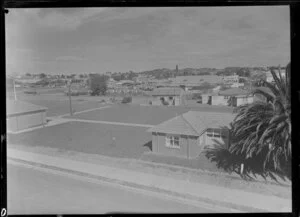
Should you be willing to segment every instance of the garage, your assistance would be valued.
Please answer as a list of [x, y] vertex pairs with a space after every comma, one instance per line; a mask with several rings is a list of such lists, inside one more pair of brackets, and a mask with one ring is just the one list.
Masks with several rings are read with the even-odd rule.
[[8, 100], [7, 103], [7, 131], [10, 132], [17, 132], [26, 129], [39, 126], [46, 124], [46, 114], [47, 108], [22, 101], [18, 100]]

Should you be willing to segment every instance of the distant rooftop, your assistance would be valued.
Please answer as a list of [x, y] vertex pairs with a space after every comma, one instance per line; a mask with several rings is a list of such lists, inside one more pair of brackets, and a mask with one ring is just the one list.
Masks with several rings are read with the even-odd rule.
[[219, 92], [219, 95], [226, 96], [233, 96], [244, 95], [248, 95], [252, 93], [250, 92], [247, 90], [246, 90], [239, 88], [235, 87], [237, 88], [232, 88], [222, 91]]
[[222, 76], [212, 75], [201, 75], [199, 76], [178, 76], [175, 78], [169, 78], [175, 83], [182, 83], [191, 84], [200, 84], [205, 82], [210, 83], [222, 83], [223, 79], [223, 77]]
[[34, 112], [47, 110], [47, 108], [45, 107], [40, 106], [36, 105], [26, 102], [18, 100], [7, 100], [7, 108], [6, 106], [7, 112], [7, 116], [12, 116], [19, 115], [31, 112]]
[[148, 128], [148, 132], [158, 132], [171, 134], [175, 134], [195, 136], [200, 136], [208, 128], [215, 128], [228, 127], [233, 120], [235, 116], [231, 113], [207, 112], [194, 111], [190, 111], [183, 114], [175, 117], [156, 126], [149, 129]]
[[175, 87], [173, 88], [158, 88], [153, 90], [150, 94], [154, 96], [175, 96], [183, 94], [185, 91], [181, 88]]
[[260, 90], [269, 94], [273, 96], [274, 96], [273, 92], [267, 87], [257, 87], [253, 89], [253, 91], [258, 90]]

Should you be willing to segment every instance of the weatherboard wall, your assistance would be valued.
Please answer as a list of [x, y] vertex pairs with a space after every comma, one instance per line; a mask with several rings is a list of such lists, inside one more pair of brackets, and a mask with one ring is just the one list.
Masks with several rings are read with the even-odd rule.
[[183, 157], [186, 158], [194, 158], [198, 156], [202, 150], [203, 146], [199, 144], [199, 142], [198, 137], [194, 136], [179, 135], [179, 140], [180, 148], [171, 148], [166, 146], [166, 134], [153, 132], [152, 135], [152, 152], [169, 156]]

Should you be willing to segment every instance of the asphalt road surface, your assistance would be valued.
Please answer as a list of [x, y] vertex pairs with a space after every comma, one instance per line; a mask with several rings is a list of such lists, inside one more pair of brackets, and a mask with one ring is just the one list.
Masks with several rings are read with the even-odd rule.
[[100, 183], [95, 183], [89, 182], [64, 175], [54, 174], [39, 170], [18, 165], [8, 164], [8, 199], [8, 214], [75, 214], [79, 213], [96, 214], [112, 212], [162, 213], [203, 213], [214, 212], [214, 210], [210, 210], [206, 208], [202, 208], [166, 198], [150, 195], [129, 190], [121, 187], [117, 187]]

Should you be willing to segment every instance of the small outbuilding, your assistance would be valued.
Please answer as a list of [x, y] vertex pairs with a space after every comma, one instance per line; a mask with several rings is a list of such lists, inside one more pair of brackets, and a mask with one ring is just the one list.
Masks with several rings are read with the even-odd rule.
[[182, 105], [183, 103], [183, 97], [185, 93], [185, 91], [181, 88], [176, 87], [172, 88], [170, 87], [166, 88], [165, 87], [161, 88], [158, 88], [153, 90], [150, 94], [152, 96], [152, 100], [151, 101], [152, 105], [168, 105], [172, 106]]
[[34, 127], [41, 126], [45, 124], [46, 124], [46, 114], [47, 108], [22, 101], [18, 100], [8, 100], [7, 103], [7, 131], [10, 132], [15, 132]]
[[253, 95], [250, 91], [239, 88], [232, 88], [222, 91], [219, 92], [218, 95], [223, 97], [226, 100], [228, 100], [228, 106], [231, 106], [236, 107], [241, 105], [248, 104], [253, 102]]
[[205, 146], [214, 144], [218, 141], [228, 147], [230, 141], [229, 124], [234, 120], [234, 115], [230, 113], [202, 112], [196, 111], [190, 111], [181, 115], [180, 115], [147, 130], [152, 133], [152, 152], [160, 154], [188, 158], [196, 158], [203, 150]]

